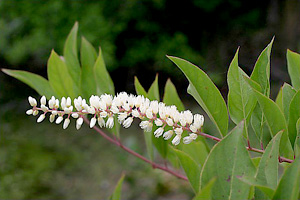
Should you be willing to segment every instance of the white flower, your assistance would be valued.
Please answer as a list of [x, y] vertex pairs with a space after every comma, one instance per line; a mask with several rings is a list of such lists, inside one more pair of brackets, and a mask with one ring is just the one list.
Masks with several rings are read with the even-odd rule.
[[70, 119], [68, 118], [66, 118], [63, 124], [63, 129], [65, 129], [69, 126], [70, 122]]
[[118, 121], [120, 124], [124, 122], [123, 121], [127, 118], [128, 114], [126, 113], [120, 113], [118, 116]]
[[101, 94], [101, 99], [108, 107], [112, 105], [112, 101], [113, 99], [112, 95], [106, 94], [102, 95]]
[[156, 126], [162, 126], [163, 124], [163, 122], [159, 119], [157, 119], [153, 122], [155, 122]]
[[165, 129], [161, 127], [159, 128], [154, 132], [154, 136], [157, 138], [161, 136], [163, 134], [164, 130]]
[[55, 115], [53, 114], [51, 114], [49, 118], [49, 120], [51, 123], [54, 122], [55, 119]]
[[133, 121], [133, 118], [132, 117], [128, 117], [123, 123], [123, 127], [125, 128], [129, 128], [131, 125]]
[[37, 120], [38, 123], [42, 122], [45, 118], [45, 114], [41, 114]]
[[133, 109], [135, 110], [132, 110], [132, 115], [133, 117], [140, 118], [141, 116], [137, 109]]
[[197, 128], [194, 124], [190, 125], [189, 129], [190, 127], [191, 132], [196, 133], [198, 130], [198, 128]]
[[106, 123], [106, 127], [109, 128], [113, 128], [114, 124], [114, 120], [112, 116], [110, 117], [109, 117]]
[[174, 124], [173, 120], [171, 118], [167, 118], [166, 121], [166, 123], [169, 124], [167, 125], [172, 127]]
[[59, 113], [55, 110], [51, 112], [53, 115], [57, 115]]
[[55, 102], [56, 100], [54, 96], [52, 96], [50, 100], [48, 102], [49, 108], [52, 109], [54, 108]]
[[173, 138], [172, 143], [172, 144], [176, 146], [177, 145], [179, 144], [181, 139], [181, 135], [179, 135], [181, 134], [177, 135]]
[[40, 100], [41, 105], [44, 105], [45, 107], [46, 103], [46, 97], [44, 96], [42, 96]]
[[196, 128], [198, 129], [202, 127], [204, 122], [204, 116], [199, 114], [195, 114], [194, 117], [194, 123], [193, 123]]
[[140, 127], [146, 132], [151, 132], [153, 125], [151, 122], [147, 121], [143, 121], [140, 123]]
[[48, 107], [42, 104], [41, 107], [41, 108], [43, 112], [47, 112], [48, 111]]
[[26, 111], [26, 114], [29, 115], [33, 114], [33, 110], [31, 109], [30, 109]]
[[152, 110], [152, 112], [156, 115], [158, 112], [158, 101], [154, 100], [155, 101], [151, 101], [150, 106]]
[[29, 104], [33, 107], [37, 105], [37, 103], [36, 99], [30, 96], [28, 98]]
[[146, 111], [146, 116], [148, 119], [152, 119], [154, 116], [153, 117], [153, 112], [151, 107], [149, 107]]
[[193, 133], [191, 134], [190, 135], [183, 138], [183, 142], [184, 144], [188, 144], [192, 142], [194, 139], [195, 141], [198, 135]]
[[119, 112], [119, 108], [117, 106], [113, 105], [112, 105], [110, 109], [114, 114], [120, 113]]
[[39, 115], [37, 114], [39, 113], [38, 110], [34, 110], [33, 112], [33, 116]]
[[105, 118], [107, 117], [108, 113], [105, 111], [103, 111], [100, 113], [100, 117]]
[[81, 117], [77, 119], [76, 122], [76, 129], [79, 130], [83, 123], [83, 118]]
[[95, 126], [96, 122], [96, 117], [93, 117], [90, 122], [90, 128], [93, 128]]
[[62, 122], [63, 121], [63, 117], [61, 116], [59, 116], [56, 120], [56, 124], [58, 124]]
[[78, 113], [73, 113], [70, 115], [74, 118], [78, 118], [79, 117]]
[[100, 116], [99, 118], [98, 116], [97, 122], [98, 120], [98, 124], [100, 127], [101, 128], [105, 126], [105, 122], [103, 118]]
[[61, 102], [61, 107], [64, 111], [64, 109], [66, 106], [66, 98], [64, 97], [62, 97]]
[[163, 134], [163, 138], [166, 140], [170, 139], [172, 136], [174, 132], [172, 131], [174, 130], [170, 130], [168, 131]]
[[181, 135], [183, 131], [183, 129], [181, 128], [177, 128], [174, 130], [177, 135]]

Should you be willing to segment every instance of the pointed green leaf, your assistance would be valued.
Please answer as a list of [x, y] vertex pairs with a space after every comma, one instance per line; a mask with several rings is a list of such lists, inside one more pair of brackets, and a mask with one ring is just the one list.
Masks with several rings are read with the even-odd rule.
[[243, 121], [235, 127], [229, 134], [213, 147], [202, 169], [201, 174], [201, 189], [212, 179], [210, 178], [216, 177], [217, 179], [213, 187], [213, 191], [214, 191], [212, 195], [213, 199], [247, 199], [249, 193], [250, 187], [249, 185], [239, 180], [240, 177], [246, 176], [253, 177], [256, 169], [251, 160], [249, 153], [246, 149], [243, 140], [243, 135], [244, 125]]
[[282, 101], [284, 114], [286, 118], [286, 120], [288, 120], [289, 114], [290, 104], [292, 99], [296, 93], [295, 89], [293, 87], [286, 83], [284, 83], [282, 90]]
[[292, 145], [294, 144], [297, 134], [296, 124], [298, 120], [300, 117], [300, 89], [294, 96], [291, 101], [289, 109], [290, 110], [289, 115], [288, 127], [289, 137], [291, 141]]
[[269, 143], [266, 148], [264, 153], [260, 161], [256, 175], [256, 179], [265, 186], [267, 186], [275, 190], [277, 186], [278, 182], [278, 164], [279, 148], [280, 140], [282, 135], [282, 131], [278, 132]]
[[275, 102], [279, 107], [281, 110], [282, 111], [284, 112], [283, 103], [283, 96], [282, 91], [283, 87], [281, 87], [279, 91], [275, 100]]
[[199, 188], [200, 178], [200, 169], [201, 171], [200, 165], [197, 164], [189, 155], [182, 151], [175, 149], [174, 150], [176, 153], [177, 157], [178, 157], [183, 168], [193, 189], [196, 194], [199, 192], [200, 186]]
[[94, 66], [94, 70], [95, 78], [97, 86], [97, 95], [100, 95], [105, 93], [113, 95], [115, 94], [114, 84], [106, 68], [106, 67], [102, 54], [101, 48], [99, 48], [99, 53], [98, 57]]
[[297, 200], [299, 195], [300, 183], [300, 157], [298, 157], [291, 165], [288, 169], [286, 169], [274, 194], [273, 199], [280, 200], [282, 199], [287, 200]]
[[273, 38], [266, 48], [263, 50], [258, 59], [251, 75], [251, 79], [257, 82], [261, 87], [264, 95], [269, 96], [270, 90], [270, 85], [269, 81], [270, 77], [270, 57], [272, 46], [274, 39], [275, 38]]
[[67, 38], [64, 47], [64, 57], [66, 65], [70, 75], [77, 86], [78, 88], [80, 85], [81, 77], [81, 71], [79, 62], [78, 58], [77, 45], [77, 37], [78, 27], [78, 23], [77, 21], [74, 25]]
[[232, 119], [235, 124], [237, 124], [243, 120], [245, 119], [245, 125], [246, 135], [248, 135], [247, 129], [249, 120], [252, 112], [255, 106], [257, 101], [250, 86], [248, 85], [243, 76], [248, 77], [245, 73], [238, 65], [238, 55], [239, 49], [238, 49], [230, 65], [227, 78], [228, 80], [229, 91], [228, 96], [228, 107], [231, 119]]
[[288, 72], [290, 76], [293, 87], [297, 90], [299, 90], [300, 88], [300, 54], [299, 54], [288, 49], [287, 52], [287, 58]]
[[272, 136], [275, 136], [278, 132], [282, 130], [284, 131], [282, 137], [280, 144], [280, 151], [282, 155], [286, 157], [291, 158], [293, 157], [293, 150], [289, 139], [287, 133], [287, 126], [285, 118], [283, 113], [275, 102], [270, 99], [261, 93], [254, 89], [255, 95], [258, 101], [267, 123]]
[[50, 57], [48, 61], [47, 69], [49, 82], [54, 91], [60, 98], [64, 96], [68, 96], [72, 98], [73, 99], [77, 97], [78, 95], [78, 88], [76, 87], [74, 82], [69, 73], [66, 65], [64, 61], [56, 54], [54, 50], [52, 50]]
[[134, 79], [134, 83], [136, 92], [138, 95], [143, 95], [141, 96], [147, 97], [147, 93], [146, 91], [140, 83], [137, 77], [135, 75]]
[[184, 111], [185, 109], [183, 104], [181, 100], [178, 95], [176, 88], [173, 83], [172, 83], [170, 79], [168, 79], [165, 86], [163, 101], [166, 105], [171, 106], [171, 105], [175, 105], [179, 111]]
[[300, 120], [299, 118], [296, 124], [297, 130], [297, 136], [295, 141], [294, 146], [295, 157], [299, 157], [300, 155]]
[[50, 96], [55, 96], [55, 94], [48, 81], [49, 80], [47, 80], [41, 76], [36, 74], [24, 71], [18, 70], [16, 70], [2, 69], [3, 72], [23, 82], [32, 88], [39, 94], [42, 96], [43, 95], [44, 95], [49, 99], [52, 97]]
[[168, 58], [178, 66], [182, 71], [185, 75], [189, 82], [188, 93], [192, 95], [197, 101], [217, 127], [218, 131], [221, 136], [225, 136], [227, 134], [228, 124], [228, 113], [226, 105], [224, 100], [220, 92], [211, 80], [206, 73], [196, 66], [189, 62], [179, 58], [175, 57], [168, 56]]
[[183, 145], [181, 150], [183, 151], [193, 158], [196, 162], [202, 166], [203, 166], [204, 163], [207, 157], [209, 152], [208, 151], [206, 146], [203, 141], [199, 140], [200, 141], [195, 141], [187, 145]]
[[97, 53], [93, 46], [83, 37], [82, 36], [81, 44], [81, 48], [80, 50], [82, 70], [81, 79], [81, 90], [84, 98], [89, 99], [91, 95], [95, 95], [97, 91], [96, 81], [95, 78], [93, 69], [95, 62], [97, 58]]
[[[252, 177], [243, 177], [239, 179], [245, 183], [246, 183], [250, 186], [255, 186], [255, 199], [261, 199], [265, 200], [267, 199], [271, 199], [274, 193], [274, 190], [267, 186], [259, 182]], [[256, 190], [259, 189], [259, 191]]]
[[122, 185], [125, 177], [125, 173], [124, 175], [123, 173], [117, 184], [111, 197], [109, 198], [112, 200], [119, 200], [121, 199], [121, 195]]
[[157, 74], [154, 81], [150, 87], [147, 94], [148, 94], [148, 98], [151, 100], [156, 100], [160, 101], [159, 89], [158, 82], [158, 74]]
[[212, 178], [208, 183], [208, 184], [201, 189], [201, 190], [196, 196], [193, 200], [211, 200], [212, 198], [212, 188], [216, 180], [216, 178]]

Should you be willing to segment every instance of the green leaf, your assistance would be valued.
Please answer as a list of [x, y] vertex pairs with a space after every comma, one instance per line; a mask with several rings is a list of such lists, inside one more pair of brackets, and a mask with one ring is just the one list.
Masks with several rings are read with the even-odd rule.
[[16, 70], [2, 69], [3, 72], [23, 82], [32, 88], [39, 94], [42, 96], [43, 95], [44, 95], [49, 99], [52, 97], [50, 96], [55, 96], [55, 94], [48, 81], [49, 80], [47, 80], [41, 76], [36, 74], [24, 71], [18, 70]]
[[[151, 161], [153, 161], [154, 155], [153, 145], [152, 140], [152, 134], [147, 132], [144, 132], [144, 136], [147, 150], [147, 152]], [[136, 91], [137, 94], [139, 95], [143, 95], [144, 97], [148, 97], [148, 95], [146, 91], [140, 83], [137, 77], [134, 77], [134, 83]]]
[[183, 168], [193, 189], [196, 194], [199, 192], [200, 186], [199, 188], [200, 178], [200, 172], [201, 170], [200, 165], [197, 164], [189, 155], [182, 151], [175, 149], [174, 150], [176, 153], [177, 157], [178, 157]]
[[64, 57], [67, 68], [74, 82], [77, 86], [78, 87], [80, 86], [81, 76], [81, 70], [78, 58], [77, 45], [77, 38], [78, 26], [78, 22], [75, 22], [75, 23], [66, 40], [64, 47]]
[[296, 124], [298, 120], [300, 117], [300, 89], [294, 96], [291, 101], [289, 109], [290, 110], [289, 115], [288, 127], [289, 137], [291, 141], [292, 145], [294, 144], [297, 134]]
[[94, 70], [95, 78], [97, 86], [97, 95], [101, 95], [105, 93], [113, 95], [115, 94], [114, 84], [106, 68], [106, 67], [102, 54], [101, 48], [99, 48], [99, 53], [98, 57], [94, 66]]
[[264, 95], [269, 96], [270, 90], [270, 85], [269, 81], [270, 77], [270, 58], [271, 50], [274, 39], [275, 38], [273, 38], [266, 48], [263, 50], [258, 59], [251, 75], [251, 79], [257, 82], [261, 87]]
[[287, 133], [287, 126], [286, 121], [284, 115], [276, 103], [261, 93], [254, 89], [255, 95], [258, 101], [267, 123], [272, 136], [275, 136], [278, 132], [282, 130], [284, 131], [282, 137], [280, 144], [280, 150], [281, 154], [286, 157], [291, 158], [293, 157], [293, 150], [289, 139]]
[[290, 104], [292, 99], [296, 93], [295, 89], [293, 87], [286, 83], [284, 83], [282, 90], [282, 99], [283, 109], [286, 120], [288, 120], [289, 114]]
[[168, 79], [165, 86], [163, 101], [165, 104], [171, 106], [171, 105], [175, 105], [177, 107], [178, 111], [184, 111], [185, 109], [183, 104], [181, 100], [178, 95], [176, 88], [173, 83], [172, 83], [170, 79]]
[[160, 101], [159, 89], [158, 82], [158, 75], [157, 73], [154, 81], [151, 85], [149, 89], [147, 95], [148, 93], [148, 98], [151, 100], [156, 100]]
[[231, 118], [235, 124], [237, 124], [243, 120], [245, 119], [245, 126], [246, 134], [248, 137], [248, 133], [247, 129], [249, 120], [252, 112], [255, 106], [257, 101], [250, 86], [249, 85], [245, 80], [244, 76], [248, 78], [247, 74], [238, 66], [238, 55], [239, 49], [238, 49], [230, 65], [228, 72], [228, 77], [227, 75], [229, 89], [228, 98], [228, 107]]
[[249, 153], [246, 149], [244, 144], [243, 139], [244, 122], [243, 121], [235, 127], [229, 134], [213, 147], [202, 169], [200, 178], [201, 184], [200, 184], [202, 189], [213, 177], [218, 177], [213, 187], [212, 199], [247, 199], [250, 189], [249, 185], [239, 180], [239, 178], [246, 176], [253, 177], [256, 169], [251, 160]]
[[279, 147], [280, 141], [283, 131], [278, 132], [269, 143], [266, 148], [264, 154], [263, 154], [259, 164], [257, 172], [255, 177], [258, 182], [263, 183], [264, 186], [267, 186], [275, 190], [277, 186], [278, 182], [278, 165]]
[[74, 82], [69, 73], [66, 65], [64, 61], [58, 56], [54, 50], [52, 50], [50, 57], [48, 61], [48, 65], [47, 69], [49, 82], [51, 86], [54, 91], [60, 98], [64, 96], [68, 96], [72, 98], [73, 99], [78, 96], [78, 88], [76, 87]]
[[203, 141], [199, 140], [200, 141], [194, 141], [191, 143], [187, 145], [182, 145], [182, 149], [181, 150], [183, 151], [193, 158], [196, 162], [202, 166], [203, 166], [206, 159], [209, 153], [206, 146]]
[[91, 95], [95, 95], [97, 91], [96, 81], [95, 78], [93, 69], [95, 62], [97, 58], [97, 53], [93, 46], [83, 37], [82, 36], [81, 44], [81, 48], [80, 50], [82, 70], [81, 79], [81, 89], [83, 96], [85, 99], [89, 99]]
[[299, 90], [300, 88], [300, 54], [299, 54], [288, 49], [287, 52], [287, 58], [288, 72], [290, 76], [293, 87], [297, 90]]
[[135, 75], [134, 79], [134, 83], [136, 92], [138, 95], [142, 95], [142, 96], [146, 97], [148, 96], [146, 91], [140, 83], [137, 77]]
[[[260, 183], [252, 177], [243, 177], [239, 179], [245, 183], [246, 183], [250, 186], [255, 186], [256, 190], [255, 189], [255, 199], [271, 199], [274, 193], [274, 190], [269, 187], [264, 185], [265, 184]], [[259, 190], [258, 192], [257, 190], [258, 188]]]
[[278, 199], [293, 200], [297, 200], [298, 198], [300, 186], [300, 157], [298, 157], [291, 165], [288, 169], [286, 169], [274, 194], [273, 199], [280, 200]]
[[121, 195], [122, 185], [124, 180], [125, 174], [122, 174], [122, 175], [117, 184], [115, 188], [113, 193], [110, 198], [112, 200], [119, 200], [121, 199]]
[[294, 146], [295, 157], [299, 157], [300, 155], [300, 120], [299, 118], [296, 124], [297, 130], [297, 136], [295, 141]]
[[278, 105], [282, 112], [284, 112], [283, 103], [283, 96], [282, 91], [283, 87], [281, 87], [279, 91], [275, 100], [275, 103]]
[[212, 178], [207, 184], [207, 185], [202, 188], [201, 190], [196, 196], [193, 200], [211, 200], [212, 198], [212, 188], [216, 180], [216, 178]]
[[226, 105], [224, 100], [220, 92], [211, 80], [206, 73], [196, 66], [189, 62], [179, 58], [175, 57], [168, 56], [168, 58], [178, 66], [182, 71], [185, 75], [189, 81], [188, 93], [192, 95], [197, 101], [217, 127], [218, 131], [221, 136], [225, 136], [227, 134], [228, 126], [228, 113]]

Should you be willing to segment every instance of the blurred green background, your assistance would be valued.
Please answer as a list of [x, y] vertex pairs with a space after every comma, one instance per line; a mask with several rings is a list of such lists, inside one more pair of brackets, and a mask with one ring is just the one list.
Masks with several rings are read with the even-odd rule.
[[[168, 77], [174, 82], [182, 99], [187, 107], [193, 109], [196, 102], [186, 94], [187, 82], [183, 75], [164, 55], [174, 55], [188, 60], [204, 69], [217, 84], [225, 98], [227, 93], [226, 75], [228, 66], [238, 46], [240, 46], [240, 66], [247, 72], [251, 71], [259, 54], [275, 34], [271, 63], [272, 94], [276, 95], [278, 87], [285, 81], [289, 81], [287, 74], [285, 54], [287, 48], [300, 52], [300, 4], [298, 0], [274, 1], [202, 0], [181, 1], [161, 0], [116, 0], [88, 1], [80, 0], [72, 1], [50, 0], [44, 1], [0, 0], [0, 68], [20, 69], [46, 76], [46, 64], [52, 48], [61, 54], [65, 40], [75, 21], [79, 21], [79, 36], [83, 35], [96, 47], [101, 46], [108, 69], [115, 84], [116, 90], [134, 93], [133, 79], [136, 75], [147, 89], [154, 79], [155, 74], [159, 72], [159, 79], [162, 89]], [[37, 125], [34, 117], [25, 117], [25, 112], [29, 107], [27, 100], [28, 95], [39, 97], [34, 91], [24, 84], [0, 72], [0, 129], [1, 133], [0, 148], [0, 199], [104, 199], [109, 196], [122, 172], [126, 173], [123, 191], [123, 199], [191, 199], [192, 192], [187, 184], [158, 170], [152, 170], [150, 166], [140, 161], [108, 143], [88, 128], [76, 132], [73, 126], [64, 132], [61, 127], [47, 122]], [[122, 138], [127, 145], [139, 152], [146, 155], [141, 132], [134, 127], [126, 131], [122, 128]]]

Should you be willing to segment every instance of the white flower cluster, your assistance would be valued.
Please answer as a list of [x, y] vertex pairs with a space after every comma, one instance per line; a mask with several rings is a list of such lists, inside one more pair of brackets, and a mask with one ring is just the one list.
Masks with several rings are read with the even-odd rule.
[[79, 129], [83, 123], [83, 117], [88, 114], [92, 115], [90, 122], [90, 128], [93, 128], [97, 122], [100, 127], [112, 128], [114, 125], [114, 116], [117, 116], [118, 121], [124, 128], [129, 128], [135, 118], [141, 119], [140, 126], [145, 132], [151, 132], [154, 124], [158, 127], [154, 132], [155, 137], [160, 137], [161, 136], [166, 140], [170, 140], [174, 134], [175, 136], [172, 141], [172, 145], [178, 145], [181, 141], [183, 132], [185, 131], [189, 132], [188, 136], [183, 137], [183, 143], [188, 144], [196, 139], [204, 122], [204, 117], [198, 113], [194, 115], [188, 110], [181, 112], [177, 110], [176, 106], [166, 106], [164, 103], [156, 101], [151, 101], [143, 96], [139, 95], [137, 96], [130, 94], [129, 96], [126, 92], [122, 92], [115, 96], [106, 94], [99, 96], [91, 96], [89, 100], [89, 105], [86, 100], [79, 97], [74, 99], [73, 104], [70, 97], [67, 98], [63, 97], [60, 101], [53, 96], [48, 102], [48, 108], [46, 104], [47, 101], [45, 96], [41, 97], [40, 102], [40, 107], [37, 107], [37, 100], [31, 97], [28, 98], [30, 104], [33, 108], [27, 111], [26, 114], [36, 116], [40, 111], [44, 112], [38, 117], [37, 122], [42, 122], [45, 118], [46, 114], [50, 113], [49, 121], [52, 122], [61, 123], [64, 119], [63, 128], [65, 129], [70, 125], [70, 117], [76, 118], [76, 128]]

